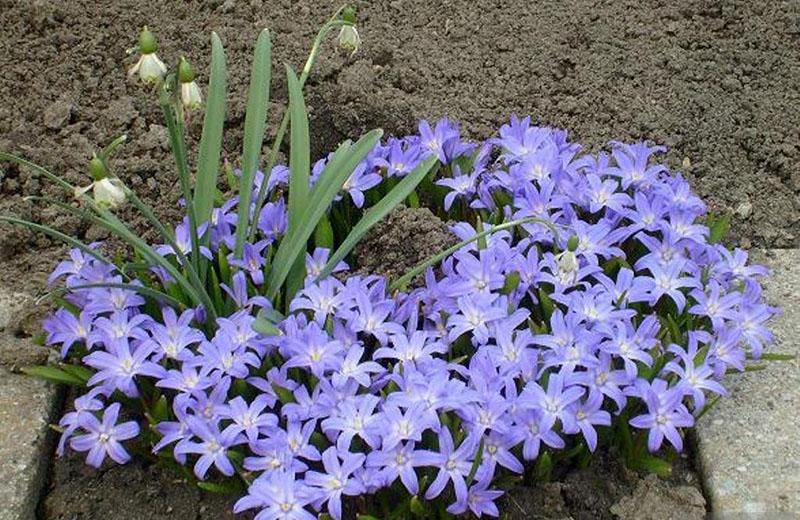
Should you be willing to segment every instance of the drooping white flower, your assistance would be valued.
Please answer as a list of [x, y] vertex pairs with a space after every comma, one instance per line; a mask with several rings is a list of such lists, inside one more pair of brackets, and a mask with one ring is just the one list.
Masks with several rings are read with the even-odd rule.
[[156, 55], [157, 46], [155, 38], [145, 25], [139, 36], [139, 49], [140, 55], [139, 59], [128, 71], [129, 76], [132, 76], [138, 72], [140, 79], [145, 83], [151, 84], [162, 80], [167, 72], [167, 67]]
[[355, 26], [353, 25], [346, 25], [341, 28], [338, 39], [340, 47], [351, 52], [352, 55], [357, 51], [361, 44], [361, 39]]
[[142, 54], [136, 64], [131, 67], [128, 72], [129, 76], [132, 76], [138, 72], [140, 79], [145, 83], [151, 84], [162, 80], [167, 71], [167, 67], [158, 57], [154, 52], [149, 54]]
[[201, 91], [195, 80], [194, 74], [188, 62], [185, 58], [181, 57], [178, 66], [178, 76], [180, 84], [180, 91], [181, 101], [184, 107], [188, 110], [197, 109], [202, 105], [202, 98]]

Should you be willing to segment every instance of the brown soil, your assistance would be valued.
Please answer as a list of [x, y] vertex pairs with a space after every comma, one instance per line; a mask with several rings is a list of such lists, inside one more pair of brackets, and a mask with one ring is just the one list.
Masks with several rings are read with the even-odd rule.
[[[384, 0], [358, 3], [363, 49], [351, 59], [334, 49], [333, 38], [325, 44], [307, 90], [315, 155], [369, 128], [378, 126], [395, 135], [413, 131], [417, 119], [449, 115], [461, 121], [468, 136], [484, 139], [514, 112], [533, 115], [543, 123], [568, 128], [575, 139], [597, 149], [610, 139], [648, 138], [673, 148], [667, 159], [674, 168], [684, 166], [695, 189], [715, 207], [735, 212], [734, 230], [741, 243], [777, 247], [797, 245], [800, 231], [800, 69], [793, 60], [800, 48], [800, 3], [736, 0], [722, 4], [698, 0], [659, 2], [584, 0], [538, 3], [522, 0], [468, 1]], [[271, 133], [287, 95], [279, 63], [301, 66], [315, 30], [333, 9], [337, 0], [231, 0], [78, 2], [74, 0], [0, 1], [0, 143], [0, 148], [21, 154], [82, 184], [89, 153], [124, 132], [131, 138], [114, 161], [118, 175], [153, 203], [167, 220], [177, 218], [178, 187], [155, 97], [125, 77], [126, 49], [134, 44], [137, 28], [146, 23], [156, 32], [165, 61], [187, 54], [204, 82], [210, 30], [217, 30], [227, 46], [231, 88], [224, 155], [235, 161], [239, 150], [250, 54], [258, 29], [267, 25], [273, 32], [275, 73]], [[49, 239], [3, 225], [0, 230], [0, 282], [20, 288], [40, 287], [55, 257]], [[55, 194], [43, 182], [7, 165], [0, 169], [0, 213], [13, 213], [51, 223], [87, 239], [103, 238], [103, 233], [77, 220], [21, 201], [23, 195]], [[188, 133], [198, 136], [200, 118], [196, 118]]]
[[234, 516], [231, 509], [236, 498], [229, 495], [208, 493], [189, 485], [172, 470], [153, 465], [145, 466], [135, 462], [124, 466], [106, 464], [98, 471], [86, 465], [80, 454], [72, 453], [56, 461], [53, 466], [49, 493], [40, 506], [40, 517], [51, 520], [220, 520], [237, 518], [248, 519], [253, 515]]
[[553, 482], [535, 484], [531, 487], [514, 488], [503, 498], [500, 506], [505, 520], [614, 520], [701, 520], [706, 517], [706, 504], [701, 491], [698, 477], [692, 469], [688, 458], [678, 458], [674, 464], [672, 476], [668, 479], [661, 479], [654, 475], [642, 475], [629, 470], [622, 464], [619, 458], [608, 454], [598, 453], [586, 469], [569, 471]]
[[[673, 148], [666, 159], [674, 168], [684, 168], [694, 188], [715, 208], [734, 212], [735, 237], [742, 245], [797, 246], [800, 242], [800, 72], [795, 60], [800, 47], [800, 4], [792, 2], [733, 0], [724, 3], [690, 0], [668, 3], [633, 0], [568, 0], [557, 2], [443, 0], [359, 0], [359, 27], [365, 46], [352, 59], [335, 50], [333, 39], [326, 43], [307, 89], [315, 156], [374, 126], [393, 134], [413, 132], [417, 119], [448, 115], [461, 121], [467, 136], [485, 139], [514, 112], [532, 115], [542, 123], [570, 129], [573, 138], [596, 150], [610, 139], [648, 138]], [[113, 163], [117, 174], [171, 222], [179, 217], [177, 181], [155, 97], [125, 77], [126, 49], [134, 44], [137, 28], [147, 23], [159, 37], [161, 58], [171, 62], [183, 53], [192, 60], [201, 81], [205, 81], [209, 31], [216, 30], [227, 46], [230, 90], [224, 148], [226, 157], [235, 161], [240, 148], [250, 54], [258, 30], [266, 25], [273, 31], [275, 73], [268, 143], [287, 95], [279, 63], [301, 67], [315, 30], [336, 6], [337, 0], [169, 0], [80, 2], [76, 0], [0, 1], [0, 149], [20, 154], [61, 174], [75, 184], [86, 183], [84, 169], [92, 151], [124, 132], [130, 138]], [[130, 518], [157, 517], [182, 503], [188, 519], [199, 517], [197, 491], [156, 479], [151, 468], [109, 469], [89, 479], [81, 470], [67, 471], [56, 464], [57, 484], [47, 503], [48, 516], [98, 507], [95, 518], [119, 518], [138, 507], [157, 507]], [[63, 249], [45, 237], [0, 224], [0, 284], [32, 293], [39, 290]], [[27, 195], [57, 195], [41, 180], [10, 165], [0, 165], [0, 212], [46, 222], [89, 241], [105, 238], [100, 229], [21, 200]], [[141, 220], [123, 211], [145, 238], [151, 238]], [[190, 140], [198, 138], [199, 117], [189, 127]], [[560, 488], [559, 494], [570, 507], [569, 493]], [[113, 491], [121, 501], [102, 498]]]
[[[458, 243], [459, 239], [448, 229], [447, 225], [426, 208], [408, 208], [400, 206], [394, 210], [371, 230], [358, 245], [355, 252], [355, 261], [362, 273], [383, 275], [393, 280], [403, 275], [418, 264]], [[411, 285], [420, 284], [424, 278], [424, 274], [411, 281]]]

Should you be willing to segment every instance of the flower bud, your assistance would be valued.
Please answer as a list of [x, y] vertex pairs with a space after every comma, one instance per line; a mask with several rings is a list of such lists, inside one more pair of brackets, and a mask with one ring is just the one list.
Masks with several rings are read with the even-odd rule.
[[98, 181], [108, 176], [108, 171], [104, 162], [95, 153], [89, 163], [89, 173], [94, 181]]
[[180, 84], [180, 88], [181, 102], [186, 109], [190, 110], [199, 108], [202, 104], [202, 97], [200, 89], [195, 80], [194, 74], [189, 63], [185, 58], [181, 57], [178, 66], [178, 77]]
[[570, 273], [578, 270], [579, 266], [577, 258], [573, 250], [568, 250], [561, 253], [557, 256], [558, 260], [558, 265], [560, 270], [566, 273]]
[[577, 235], [572, 235], [568, 240], [567, 244], [567, 248], [568, 250], [573, 252], [577, 250], [579, 245], [579, 239]]
[[167, 71], [167, 67], [156, 55], [157, 44], [153, 35], [145, 26], [139, 36], [139, 48], [140, 56], [138, 61], [127, 71], [130, 77], [138, 72], [140, 79], [145, 83], [156, 83], [162, 80]]
[[139, 35], [139, 52], [142, 54], [152, 54], [156, 52], [157, 48], [157, 44], [154, 36], [150, 30], [145, 25]]

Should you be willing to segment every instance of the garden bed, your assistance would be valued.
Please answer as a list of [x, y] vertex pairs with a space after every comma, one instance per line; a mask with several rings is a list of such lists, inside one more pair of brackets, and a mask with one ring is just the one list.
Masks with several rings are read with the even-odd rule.
[[[736, 240], [746, 246], [753, 243], [796, 244], [798, 171], [790, 158], [796, 154], [796, 105], [782, 106], [792, 74], [764, 83], [763, 63], [782, 63], [788, 54], [767, 44], [739, 53], [748, 42], [727, 39], [728, 32], [772, 23], [783, 37], [799, 34], [796, 14], [773, 7], [749, 6], [755, 16], [747, 18], [738, 11], [709, 9], [689, 3], [661, 13], [656, 21], [634, 11], [616, 21], [612, 7], [594, 13], [580, 3], [537, 9], [515, 4], [496, 12], [495, 23], [543, 34], [535, 28], [550, 16], [559, 30], [537, 45], [535, 54], [522, 56], [534, 42], [510, 43], [506, 30], [484, 34], [490, 24], [479, 25], [478, 34], [467, 32], [470, 20], [486, 18], [487, 12], [470, 4], [444, 11], [444, 19], [420, 25], [429, 6], [412, 2], [365, 4], [359, 26], [368, 45], [352, 59], [328, 53], [309, 87], [314, 155], [333, 148], [337, 142], [376, 125], [398, 135], [410, 130], [421, 112], [430, 117], [445, 112], [464, 120], [467, 135], [483, 137], [513, 110], [540, 114], [543, 122], [572, 128], [592, 148], [611, 138], [649, 137], [671, 146], [668, 163], [681, 167], [714, 208], [735, 212]], [[165, 131], [147, 100], [127, 83], [104, 81], [103, 76], [118, 77], [123, 50], [106, 44], [123, 42], [136, 24], [122, 7], [115, 25], [88, 38], [96, 52], [88, 52], [70, 35], [80, 31], [84, 22], [70, 16], [74, 5], [41, 2], [19, 9], [14, 20], [27, 45], [46, 56], [51, 45], [72, 53], [62, 60], [66, 67], [81, 67], [86, 94], [54, 78], [61, 87], [59, 98], [2, 108], [37, 115], [33, 122], [15, 123], [0, 112], [0, 148], [20, 152], [77, 180], [90, 150], [110, 134], [129, 132], [132, 143], [121, 153], [118, 168], [124, 180], [153, 203], [162, 219], [176, 219], [177, 186], [163, 182], [161, 172], [171, 170]], [[625, 518], [644, 506], [649, 511], [681, 511], [680, 517], [704, 514], [698, 479], [683, 459], [670, 481], [646, 478], [623, 469], [615, 456], [597, 457], [588, 470], [562, 470], [554, 482], [515, 490], [501, 502], [507, 518]], [[72, 455], [54, 462], [48, 493], [41, 506], [44, 518], [125, 518], [120, 511], [133, 517], [222, 518], [229, 514], [231, 499], [187, 487], [172, 474], [150, 466], [104, 467], [98, 472], [78, 467], [79, 459]], [[297, 37], [318, 23], [316, 8], [299, 4], [280, 11], [258, 1], [246, 3], [228, 0], [210, 7], [184, 3], [153, 21], [166, 45], [188, 49], [203, 71], [205, 29], [225, 25], [220, 32], [229, 49], [241, 50], [254, 25], [268, 25], [278, 32], [276, 52], [291, 61], [304, 52], [305, 39]], [[399, 275], [431, 253], [455, 242], [441, 222], [430, 224], [417, 213], [399, 211], [356, 251], [360, 272]], [[45, 239], [3, 227], [0, 284], [30, 291], [43, 287], [43, 278], [63, 250]], [[20, 195], [48, 194], [39, 182], [11, 168], [0, 176], [1, 210], [44, 221], [55, 217], [20, 200]], [[239, 148], [243, 101], [235, 94], [224, 145], [232, 160]], [[55, 224], [86, 241], [108, 238], [103, 230], [60, 216]], [[754, 126], [725, 133], [726, 113], [750, 113]], [[624, 64], [622, 78], [613, 90], [588, 78], [609, 78], [621, 51]], [[247, 53], [235, 52], [230, 68], [232, 81], [240, 83], [248, 62], [238, 60]], [[572, 17], [583, 14], [594, 23], [577, 37], [558, 35], [575, 33]], [[627, 24], [624, 52], [616, 48], [612, 22]], [[35, 335], [37, 328], [24, 320], [13, 331], [15, 339]], [[751, 180], [764, 171], [771, 190], [752, 191]], [[778, 110], [787, 116], [765, 133], [758, 130]], [[597, 98], [599, 90], [606, 92], [599, 117], [587, 100]], [[44, 355], [38, 352], [4, 361], [15, 366]], [[717, 82], [738, 95], [718, 96], [710, 85]], [[702, 66], [709, 74], [686, 73], [682, 62]], [[476, 75], [471, 64], [485, 57], [488, 68]], [[744, 173], [731, 182], [725, 173], [735, 164]], [[424, 56], [425, 69], [410, 65], [409, 55]], [[649, 61], [632, 65], [624, 60], [643, 52]], [[196, 18], [198, 30], [183, 36], [187, 21]], [[32, 132], [43, 125], [47, 129], [41, 140], [32, 140]], [[669, 53], [652, 47], [654, 41], [668, 42]], [[189, 124], [190, 140], [199, 134], [199, 123]], [[468, 61], [450, 60], [454, 46]], [[665, 67], [674, 74], [666, 81], [656, 73]], [[276, 101], [285, 95], [285, 86], [278, 80]], [[269, 115], [273, 131], [281, 112], [276, 111]], [[772, 33], [757, 29], [760, 38], [772, 38]], [[414, 232], [403, 231], [403, 222], [411, 222]], [[590, 60], [605, 48], [604, 60]], [[722, 49], [721, 64], [710, 61]], [[4, 358], [17, 354], [5, 345]], [[15, 78], [17, 82], [29, 72], [23, 68]], [[87, 17], [109, 15], [99, 10]], [[691, 116], [700, 124], [685, 125]], [[754, 91], [764, 95], [753, 103]], [[440, 99], [448, 91], [454, 99]]]

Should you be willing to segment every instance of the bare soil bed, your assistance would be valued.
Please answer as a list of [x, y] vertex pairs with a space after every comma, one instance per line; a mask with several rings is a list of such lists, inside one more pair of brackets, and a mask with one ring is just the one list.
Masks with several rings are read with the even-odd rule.
[[[734, 240], [743, 246], [787, 247], [800, 245], [800, 67], [800, 3], [766, 0], [643, 2], [636, 0], [567, 0], [560, 2], [441, 0], [357, 1], [363, 48], [352, 58], [337, 51], [332, 40], [325, 46], [307, 88], [314, 157], [375, 126], [391, 134], [413, 133], [418, 119], [448, 116], [461, 121], [466, 135], [485, 138], [513, 113], [531, 114], [543, 124], [570, 129], [572, 138], [596, 150], [610, 141], [647, 138], [671, 148], [666, 159], [673, 168], [683, 170], [696, 190], [714, 208], [734, 214]], [[123, 132], [130, 137], [115, 161], [116, 173], [155, 207], [167, 222], [177, 219], [179, 191], [164, 127], [154, 97], [124, 75], [139, 26], [147, 23], [158, 36], [165, 61], [187, 55], [204, 82], [211, 30], [217, 31], [227, 47], [231, 92], [223, 153], [234, 163], [240, 150], [250, 52], [259, 29], [267, 25], [273, 32], [274, 62], [301, 66], [316, 29], [339, 4], [328, 0], [156, 0], [150, 1], [0, 0], [0, 149], [20, 154], [82, 185], [90, 153]], [[173, 476], [143, 465], [89, 472], [74, 457], [55, 464], [50, 494], [41, 506], [44, 518], [222, 518], [230, 502], [175, 483]], [[624, 499], [635, 495], [640, 505], [658, 485], [624, 471], [603, 467], [591, 473], [602, 486], [580, 485], [603, 497], [599, 505], [583, 505], [573, 490], [574, 473], [562, 475], [559, 483], [509, 495], [506, 510], [511, 519], [522, 502], [543, 510], [541, 518], [603, 518], [624, 515]], [[32, 293], [39, 291], [64, 248], [42, 236], [0, 224], [0, 285]], [[14, 166], [0, 163], [0, 212], [43, 221], [90, 241], [106, 238], [101, 230], [22, 200], [28, 195], [55, 195], [54, 190]], [[269, 132], [274, 132], [286, 97], [284, 78], [275, 73]], [[676, 489], [699, 485], [690, 471], [670, 485]], [[199, 118], [189, 127], [190, 139], [199, 137]], [[134, 224], [148, 237], [144, 224], [131, 214]]]

